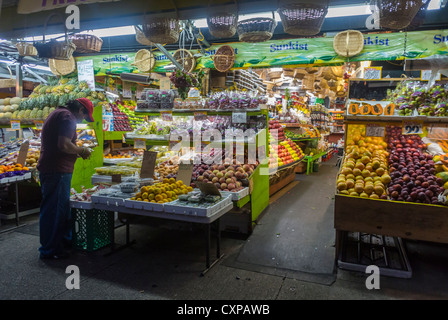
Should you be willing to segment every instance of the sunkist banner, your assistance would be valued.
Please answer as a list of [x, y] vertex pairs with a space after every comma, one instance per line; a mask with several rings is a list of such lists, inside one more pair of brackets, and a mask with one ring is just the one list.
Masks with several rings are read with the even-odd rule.
[[[245, 43], [239, 42], [227, 44], [235, 49], [235, 62], [233, 68], [264, 67], [271, 67], [291, 65], [316, 65], [341, 64], [349, 60], [339, 55], [333, 50], [333, 37], [311, 38], [267, 41], [259, 43]], [[408, 58], [423, 58], [435, 55], [448, 55], [448, 30], [431, 30], [429, 31], [421, 31], [397, 33], [369, 34], [364, 34], [364, 47], [360, 54], [350, 58], [350, 61], [361, 61], [402, 60]], [[77, 57], [78, 61], [89, 59], [93, 59], [95, 74], [99, 76], [109, 73], [138, 72], [136, 67], [132, 66], [136, 52], [84, 57]], [[207, 49], [205, 55], [197, 59], [197, 69], [204, 68], [214, 68], [212, 57], [216, 51], [221, 45], [217, 44]], [[161, 52], [154, 51], [156, 63], [151, 72], [167, 72], [164, 68], [172, 62]]]

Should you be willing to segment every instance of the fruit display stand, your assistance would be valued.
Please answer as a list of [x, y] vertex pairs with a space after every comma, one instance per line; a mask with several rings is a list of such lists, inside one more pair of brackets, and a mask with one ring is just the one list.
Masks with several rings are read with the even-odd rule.
[[[246, 232], [252, 232], [260, 215], [269, 204], [269, 183], [268, 164], [267, 161], [259, 164], [249, 178], [250, 183], [248, 189], [233, 198], [233, 204], [236, 211], [243, 208], [248, 208], [250, 213], [242, 218], [246, 221], [241, 222], [250, 226]], [[180, 110], [174, 109], [169, 111], [170, 117], [177, 117], [194, 116], [199, 112], [212, 116], [232, 116], [233, 112], [245, 113], [247, 118], [253, 116], [261, 116], [266, 119], [266, 124], [268, 121], [268, 111], [263, 109], [239, 110]], [[251, 144], [256, 146], [257, 150], [264, 147], [267, 152], [268, 138], [265, 130], [261, 130], [257, 133], [255, 141], [239, 141], [244, 144], [246, 149]], [[170, 139], [144, 139], [146, 146], [170, 146]], [[146, 112], [136, 112], [139, 116], [156, 117], [162, 117], [162, 111], [150, 111]], [[134, 145], [137, 138], [126, 138], [126, 143], [130, 145]], [[220, 147], [224, 148], [227, 142], [224, 140], [220, 143]], [[216, 146], [216, 142], [213, 142], [209, 145], [212, 147]], [[192, 140], [190, 147], [195, 146]], [[233, 143], [239, 143], [234, 140]]]
[[[341, 260], [347, 233], [352, 232], [364, 233], [381, 237], [393, 237], [400, 242], [401, 238], [406, 239], [443, 243], [448, 243], [448, 206], [440, 203], [434, 197], [443, 190], [440, 182], [435, 177], [428, 180], [430, 182], [428, 190], [437, 190], [437, 193], [430, 192], [410, 194], [410, 191], [417, 190], [413, 181], [415, 177], [411, 177], [412, 157], [406, 161], [407, 167], [394, 161], [396, 156], [402, 157], [403, 148], [410, 148], [411, 144], [400, 149], [389, 149], [398, 144], [393, 138], [389, 138], [389, 142], [384, 142], [390, 152], [385, 154], [389, 159], [386, 165], [386, 179], [381, 179], [385, 184], [383, 194], [374, 199], [362, 190], [361, 196], [349, 194], [342, 194], [339, 188], [339, 178], [344, 167], [342, 165], [338, 178], [338, 188], [335, 195], [334, 226], [336, 233], [336, 256], [341, 265], [345, 265]], [[431, 117], [404, 117], [395, 115], [381, 116], [347, 116], [345, 121], [346, 131], [352, 126], [361, 126], [372, 129], [365, 133], [364, 137], [371, 135], [381, 137], [386, 136], [392, 132], [414, 133], [418, 132], [420, 136], [429, 137], [428, 133], [436, 128], [448, 130], [448, 119]], [[421, 167], [431, 172], [417, 177], [415, 181], [419, 180], [418, 185], [424, 186], [422, 181], [438, 172], [431, 169], [434, 162], [423, 160], [415, 160], [415, 156], [424, 154], [420, 152], [414, 154], [414, 161], [420, 161], [415, 170]], [[392, 276], [409, 277], [409, 270], [389, 270], [383, 269]], [[344, 160], [348, 159], [347, 150], [347, 134], [346, 136], [346, 147]], [[430, 157], [425, 149], [426, 158]], [[397, 190], [402, 193], [393, 194]], [[405, 257], [404, 248], [401, 253]], [[406, 140], [409, 144], [413, 140]], [[357, 269], [353, 264], [351, 268]], [[387, 169], [394, 173], [388, 173]], [[383, 174], [382, 170], [377, 174]], [[407, 136], [401, 134], [402, 138]], [[392, 184], [396, 182], [401, 184]]]

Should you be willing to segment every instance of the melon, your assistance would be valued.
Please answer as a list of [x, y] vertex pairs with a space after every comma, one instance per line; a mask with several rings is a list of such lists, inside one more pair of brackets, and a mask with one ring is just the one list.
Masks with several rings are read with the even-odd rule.
[[12, 104], [11, 107], [12, 107], [12, 111], [14, 111], [18, 110], [19, 106], [19, 104]]
[[0, 105], [4, 105], [4, 99], [0, 99]]
[[10, 105], [10, 102], [11, 98], [5, 98], [3, 102], [4, 105]]
[[19, 97], [15, 97], [10, 99], [10, 103], [11, 105], [16, 104], [18, 105], [21, 101], [23, 99]]

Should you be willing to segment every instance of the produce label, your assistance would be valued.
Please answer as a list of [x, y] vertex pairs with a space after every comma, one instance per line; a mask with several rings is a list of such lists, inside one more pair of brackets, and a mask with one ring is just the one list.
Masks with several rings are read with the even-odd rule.
[[384, 137], [385, 135], [385, 127], [383, 126], [378, 125], [374, 124], [368, 124], [366, 127], [366, 131], [365, 136], [368, 137]]
[[163, 111], [162, 110], [161, 115], [162, 120], [167, 121], [173, 121], [173, 116], [172, 111]]
[[10, 126], [11, 130], [17, 131], [15, 130], [20, 130], [20, 121], [12, 120], [10, 122], [11, 128]]
[[364, 69], [364, 79], [371, 80], [376, 80], [381, 79], [382, 67], [367, 67], [365, 68]]
[[33, 121], [37, 130], [41, 130], [43, 126], [43, 121]]
[[247, 123], [247, 113], [245, 112], [233, 112], [232, 115], [232, 123]]
[[423, 132], [423, 122], [421, 121], [403, 121], [402, 129], [402, 133], [403, 135], [407, 135], [422, 134]]
[[134, 142], [134, 148], [139, 149], [146, 149], [146, 140], [142, 139], [135, 139]]

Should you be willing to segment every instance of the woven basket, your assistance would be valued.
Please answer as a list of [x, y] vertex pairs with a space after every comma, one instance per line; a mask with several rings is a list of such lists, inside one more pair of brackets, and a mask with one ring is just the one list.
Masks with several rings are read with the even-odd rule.
[[294, 78], [297, 79], [304, 79], [304, 77], [308, 74], [306, 70], [302, 68], [299, 68], [295, 69], [295, 71]]
[[185, 72], [190, 73], [195, 69], [196, 65], [196, 61], [193, 55], [189, 50], [183, 49], [178, 49], [178, 50], [174, 52], [173, 57], [183, 68]]
[[334, 38], [333, 43], [333, 47], [336, 53], [341, 56], [346, 57], [351, 57], [359, 54], [363, 50], [364, 44], [364, 39], [363, 35], [360, 31], [356, 30], [347, 30], [338, 33]]
[[147, 18], [145, 14], [143, 25], [143, 32], [145, 37], [150, 41], [154, 43], [165, 44], [170, 44], [177, 43], [179, 38], [180, 30], [179, 19], [172, 17], [148, 17]]
[[292, 35], [311, 36], [318, 34], [320, 31], [326, 15], [328, 11], [328, 1], [324, 0], [318, 1], [302, 1], [300, 0], [293, 3], [281, 3], [277, 11], [280, 16], [283, 26], [284, 32]]
[[76, 45], [68, 39], [67, 30], [64, 22], [65, 37], [65, 41], [57, 41], [53, 39], [48, 42], [45, 41], [45, 36], [47, 25], [49, 21], [53, 16], [57, 16], [61, 17], [63, 21], [65, 21], [61, 15], [57, 13], [53, 13], [48, 16], [44, 26], [43, 41], [34, 43], [34, 46], [36, 49], [40, 58], [44, 58], [60, 60], [68, 60], [72, 57], [73, 53], [76, 49]]
[[310, 90], [314, 89], [315, 76], [311, 74], [307, 75], [302, 79], [302, 88], [305, 90]]
[[238, 21], [237, 29], [240, 42], [246, 42], [250, 43], [263, 42], [269, 40], [272, 36], [277, 25], [277, 23], [274, 18], [254, 18]]
[[51, 72], [55, 75], [60, 76], [67, 75], [75, 71], [76, 67], [76, 62], [72, 55], [69, 60], [63, 60], [49, 59], [49, 65]]
[[281, 76], [283, 72], [284, 71], [272, 71], [268, 73], [269, 79], [272, 80], [278, 79], [282, 77]]
[[318, 72], [319, 70], [319, 68], [317, 67], [306, 67], [305, 70], [308, 74], [314, 74]]
[[233, 48], [228, 45], [224, 45], [222, 46], [216, 50], [215, 54], [213, 57], [213, 62], [215, 67], [217, 71], [222, 72], [226, 72], [232, 68], [234, 64], [235, 60], [235, 52]]
[[409, 26], [404, 29], [404, 31], [411, 31], [416, 29], [422, 25], [423, 25], [424, 21], [425, 21], [427, 9], [430, 2], [430, 0], [424, 0], [424, 3], [418, 12], [409, 25]]
[[210, 13], [207, 17], [207, 21], [208, 29], [211, 35], [217, 38], [229, 38], [233, 37], [236, 33], [237, 29], [238, 16], [236, 14], [228, 12], [218, 12], [214, 13]]
[[139, 27], [135, 26], [134, 27], [134, 28], [136, 32], [136, 41], [141, 44], [147, 46], [152, 46], [155, 44], [148, 39], [148, 37], [147, 39], [143, 32]]
[[283, 74], [285, 77], [289, 77], [293, 78], [295, 74], [295, 69], [289, 68], [284, 68], [283, 70]]
[[376, 4], [378, 8], [379, 12], [380, 23], [381, 27], [394, 30], [399, 30], [404, 29], [409, 26], [412, 21], [424, 3], [424, 0], [376, 0]]
[[16, 47], [18, 51], [20, 56], [37, 56], [38, 54], [37, 49], [30, 43], [22, 42], [20, 42], [16, 44]]
[[155, 60], [154, 56], [151, 51], [145, 49], [141, 49], [136, 53], [134, 62], [130, 65], [135, 65], [141, 73], [142, 72], [148, 72], [153, 68], [155, 64]]
[[76, 34], [71, 36], [70, 35], [70, 39], [76, 46], [76, 52], [83, 53], [91, 53], [100, 52], [102, 47], [103, 41], [102, 39], [96, 36], [87, 34]]
[[10, 74], [10, 79], [0, 79], [0, 88], [7, 88], [16, 87], [16, 79], [13, 78], [11, 70], [9, 67], [10, 66], [6, 66]]

